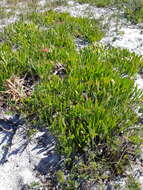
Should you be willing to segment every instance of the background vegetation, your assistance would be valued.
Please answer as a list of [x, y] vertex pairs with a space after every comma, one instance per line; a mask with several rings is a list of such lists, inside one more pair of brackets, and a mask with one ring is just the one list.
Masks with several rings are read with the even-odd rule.
[[124, 14], [126, 18], [135, 24], [138, 23], [142, 23], [143, 21], [143, 1], [141, 0], [78, 0], [79, 3], [88, 3], [94, 5], [98, 7], [116, 7], [116, 8], [124, 10]]

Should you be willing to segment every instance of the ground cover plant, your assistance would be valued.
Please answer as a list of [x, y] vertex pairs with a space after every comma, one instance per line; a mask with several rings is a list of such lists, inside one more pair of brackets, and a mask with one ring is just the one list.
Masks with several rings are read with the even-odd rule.
[[[134, 110], [142, 100], [142, 94], [137, 89], [134, 84], [134, 80], [137, 73], [143, 65], [142, 59], [134, 54], [127, 51], [114, 48], [101, 46], [97, 42], [102, 38], [104, 34], [101, 30], [97, 21], [85, 18], [74, 18], [65, 13], [59, 14], [53, 11], [49, 11], [44, 13], [33, 13], [27, 17], [26, 21], [22, 18], [16, 23], [5, 28], [4, 32], [0, 33], [1, 42], [0, 47], [0, 92], [3, 102], [13, 110], [17, 111], [25, 115], [32, 126], [45, 127], [49, 129], [57, 138], [58, 142], [58, 150], [66, 159], [63, 168], [55, 174], [60, 184], [60, 188], [71, 189], [77, 189], [81, 186], [81, 181], [92, 180], [97, 180], [107, 178], [101, 175], [106, 168], [111, 169], [111, 176], [123, 173], [124, 167], [130, 159], [136, 156], [135, 147], [139, 146], [141, 142], [141, 138], [133, 131], [127, 130], [136, 124], [139, 120], [137, 115]], [[29, 75], [37, 82], [33, 90], [30, 94], [26, 94], [24, 82]], [[82, 50], [77, 50], [76, 39], [86, 40], [90, 45]], [[67, 173], [69, 174], [65, 182], [65, 177]], [[32, 84], [30, 79], [28, 83], [28, 85]], [[10, 88], [6, 83], [10, 84]]]

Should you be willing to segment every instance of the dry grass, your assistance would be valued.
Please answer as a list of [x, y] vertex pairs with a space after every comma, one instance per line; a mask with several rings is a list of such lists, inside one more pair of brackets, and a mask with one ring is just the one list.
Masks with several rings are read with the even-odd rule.
[[25, 78], [21, 78], [13, 75], [14, 76], [12, 76], [8, 79], [5, 81], [5, 86], [6, 90], [5, 92], [12, 100], [17, 101], [23, 97], [26, 97], [27, 96], [25, 92], [24, 79]]

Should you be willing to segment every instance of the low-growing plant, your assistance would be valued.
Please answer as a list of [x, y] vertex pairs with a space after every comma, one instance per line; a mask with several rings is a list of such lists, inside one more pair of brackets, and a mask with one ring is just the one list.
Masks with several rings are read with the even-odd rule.
[[129, 2], [125, 9], [125, 15], [127, 18], [129, 20], [135, 24], [140, 23], [142, 23], [143, 21], [143, 1], [141, 0], [137, 0], [133, 1], [130, 1], [130, 4]]
[[131, 190], [129, 189], [134, 190], [141, 190], [141, 186], [140, 185], [135, 179], [133, 176], [128, 176], [128, 179], [127, 186], [126, 190]]
[[[33, 125], [47, 126], [58, 139], [58, 150], [69, 159], [68, 168], [72, 170], [76, 155], [80, 156], [83, 155], [87, 158], [82, 158], [81, 166], [84, 159], [84, 166], [87, 176], [96, 176], [95, 171], [91, 168], [98, 169], [100, 165], [105, 165], [109, 164], [110, 169], [115, 166], [116, 173], [123, 173], [123, 167], [127, 164], [128, 146], [124, 146], [124, 143], [131, 146], [131, 139], [129, 139], [126, 131], [129, 127], [134, 126], [138, 121], [138, 117], [134, 110], [142, 99], [142, 94], [134, 84], [134, 80], [137, 73], [143, 65], [142, 59], [134, 54], [124, 50], [102, 46], [97, 43], [104, 35], [99, 27], [99, 23], [92, 19], [71, 17], [66, 13], [59, 14], [53, 11], [49, 11], [42, 14], [34, 13], [27, 17], [28, 23], [22, 19], [18, 22], [7, 27], [4, 32], [0, 34], [3, 38], [3, 42], [0, 46], [0, 88], [1, 92], [5, 91], [5, 81], [15, 74], [19, 79], [27, 73], [34, 73], [30, 76], [37, 74], [39, 80], [30, 96], [19, 96], [17, 107], [19, 112], [24, 113]], [[84, 175], [75, 176], [81, 173], [80, 168], [74, 168], [69, 181], [73, 187], [77, 187]], [[88, 41], [89, 46], [77, 51], [75, 41], [78, 38]], [[57, 173], [62, 183], [64, 183], [64, 174], [62, 171]], [[29, 136], [35, 131], [29, 130]], [[71, 183], [71, 179], [76, 180]]]

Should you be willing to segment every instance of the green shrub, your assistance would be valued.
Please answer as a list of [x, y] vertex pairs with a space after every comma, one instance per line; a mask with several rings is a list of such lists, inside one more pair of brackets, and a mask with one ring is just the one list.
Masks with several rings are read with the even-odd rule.
[[[138, 100], [137, 91], [134, 87], [134, 80], [130, 77], [134, 75], [139, 63], [139, 59], [134, 55], [132, 59], [131, 55], [125, 50], [121, 50], [113, 49], [110, 51], [111, 55], [101, 49], [101, 51], [93, 47], [91, 48], [87, 48], [80, 52], [80, 55], [75, 62], [71, 63], [72, 65], [68, 70], [67, 76], [63, 81], [57, 76], [52, 76], [49, 81], [45, 80], [35, 90], [35, 95], [30, 99], [30, 104], [32, 100], [32, 112], [37, 111], [40, 120], [49, 121], [49, 125], [58, 138], [62, 148], [70, 154], [73, 151], [80, 151], [84, 149], [84, 147], [89, 146], [89, 148], [96, 148], [96, 143], [100, 143], [103, 141], [112, 144], [113, 142], [122, 131], [132, 125], [134, 125], [137, 120], [136, 115], [132, 109], [134, 105]], [[37, 105], [33, 103], [37, 101]], [[122, 77], [126, 75], [129, 77]]]

